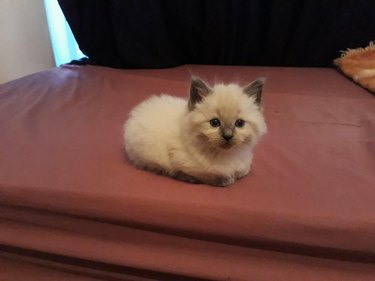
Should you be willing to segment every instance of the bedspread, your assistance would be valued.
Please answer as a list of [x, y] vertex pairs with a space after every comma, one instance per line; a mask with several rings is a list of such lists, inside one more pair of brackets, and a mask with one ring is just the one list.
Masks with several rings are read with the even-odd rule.
[[[91, 66], [63, 66], [0, 85], [0, 260], [9, 265], [0, 275], [11, 280], [16, 272], [52, 271], [56, 274], [76, 275], [85, 280], [93, 278], [111, 280], [375, 280], [375, 99], [368, 92], [347, 80], [333, 69], [317, 68], [298, 68], [185, 65], [180, 67], [161, 70], [120, 70]], [[124, 155], [122, 127], [132, 107], [152, 94], [166, 93], [182, 97], [187, 96], [191, 74], [200, 76], [212, 84], [216, 81], [246, 83], [260, 76], [267, 78], [264, 94], [264, 112], [269, 131], [255, 150], [251, 174], [227, 188], [185, 183], [137, 169], [128, 163]]]

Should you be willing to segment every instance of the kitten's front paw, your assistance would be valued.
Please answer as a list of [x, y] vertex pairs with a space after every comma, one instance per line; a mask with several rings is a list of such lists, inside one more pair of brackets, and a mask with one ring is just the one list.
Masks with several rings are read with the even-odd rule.
[[246, 169], [248, 170], [239, 171], [235, 172], [235, 177], [236, 179], [240, 179], [245, 176], [249, 174], [250, 173], [250, 169]]
[[234, 183], [235, 181], [236, 180], [232, 177], [227, 177], [229, 178], [220, 178], [216, 179], [213, 183], [213, 185], [221, 187], [225, 187], [230, 185]]

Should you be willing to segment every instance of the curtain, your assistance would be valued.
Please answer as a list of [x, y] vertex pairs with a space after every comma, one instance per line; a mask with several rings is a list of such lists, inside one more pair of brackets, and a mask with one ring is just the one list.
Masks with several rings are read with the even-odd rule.
[[159, 68], [187, 64], [259, 65], [276, 66], [302, 66], [323, 67], [332, 66], [332, 60], [340, 55], [340, 50], [367, 45], [375, 36], [375, 1], [360, 0], [202, 0], [178, 1], [174, 0], [58, 0], [82, 50], [89, 58], [89, 63], [122, 68]]

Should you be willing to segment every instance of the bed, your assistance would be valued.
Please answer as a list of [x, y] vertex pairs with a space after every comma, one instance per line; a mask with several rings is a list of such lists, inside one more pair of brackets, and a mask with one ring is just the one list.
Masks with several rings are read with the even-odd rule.
[[[0, 85], [0, 265], [1, 280], [56, 280], [341, 280], [375, 280], [375, 100], [371, 94], [330, 68], [306, 68], [190, 65], [154, 70], [126, 70], [95, 66], [66, 65]], [[211, 83], [235, 81], [244, 84], [258, 77], [267, 77], [264, 93], [265, 117], [270, 131], [256, 148], [251, 174], [226, 189], [199, 184], [191, 184], [136, 169], [128, 163], [124, 154], [122, 126], [133, 106], [153, 94], [165, 93], [187, 97], [191, 74], [199, 75]]]

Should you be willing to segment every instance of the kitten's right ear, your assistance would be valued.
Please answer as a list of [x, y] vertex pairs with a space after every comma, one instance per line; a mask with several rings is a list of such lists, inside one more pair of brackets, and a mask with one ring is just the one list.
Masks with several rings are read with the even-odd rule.
[[245, 94], [246, 94], [250, 97], [254, 97], [255, 99], [255, 103], [260, 106], [261, 104], [263, 87], [266, 79], [264, 78], [259, 78], [248, 84], [250, 85], [245, 86], [243, 90]]
[[196, 76], [192, 76], [191, 84], [190, 89], [190, 96], [189, 100], [188, 105], [189, 110], [193, 110], [196, 104], [202, 101], [202, 99], [210, 93], [212, 92], [212, 89], [208, 86], [206, 82], [205, 82], [200, 78]]

